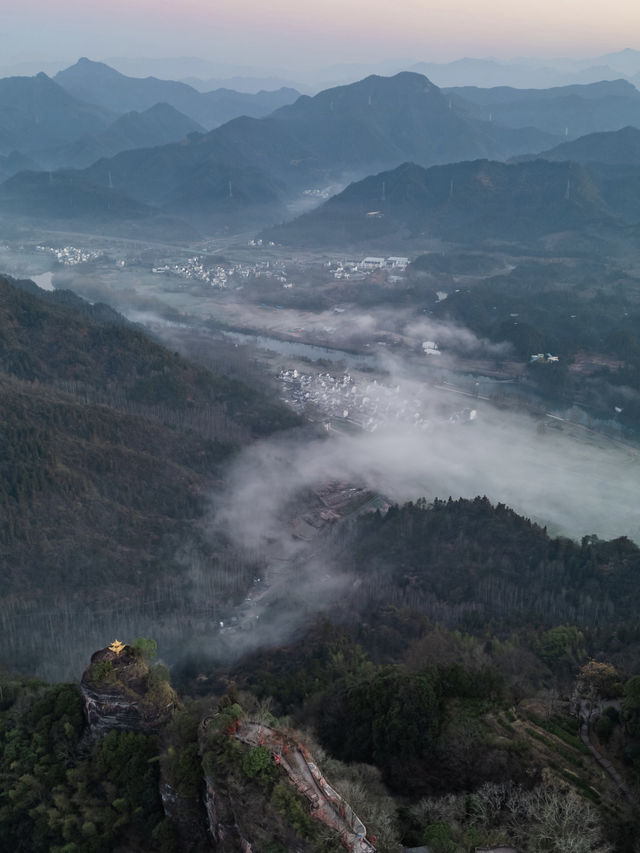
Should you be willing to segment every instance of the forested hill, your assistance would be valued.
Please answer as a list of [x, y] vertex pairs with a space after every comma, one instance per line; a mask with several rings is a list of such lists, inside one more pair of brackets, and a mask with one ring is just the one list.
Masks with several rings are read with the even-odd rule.
[[[0, 550], [0, 616], [3, 620], [2, 662], [21, 666], [28, 671], [55, 656], [63, 672], [74, 663], [74, 648], [82, 634], [113, 630], [113, 619], [159, 619], [149, 602], [173, 619], [186, 608], [192, 615], [194, 593], [204, 607], [209, 600], [218, 603], [245, 592], [243, 567], [225, 572], [223, 550], [206, 541], [198, 525], [216, 480], [220, 463], [253, 436], [297, 423], [296, 417], [235, 379], [214, 374], [171, 353], [105, 306], [92, 306], [70, 293], [38, 294], [27, 284], [21, 289], [0, 278]], [[197, 593], [196, 566], [207, 564], [207, 595]]]
[[[557, 140], [532, 128], [514, 129], [466, 118], [449, 107], [449, 101], [425, 76], [404, 72], [388, 78], [373, 75], [354, 84], [329, 89], [311, 98], [305, 96], [261, 119], [238, 117], [204, 135], [192, 134], [186, 140], [153, 148], [122, 151], [111, 159], [100, 159], [85, 170], [17, 174], [1, 186], [0, 208], [12, 216], [67, 218], [83, 229], [95, 221], [114, 227], [114, 210], [118, 207], [118, 220], [136, 220], [138, 227], [160, 227], [166, 217], [178, 217], [197, 228], [245, 231], [249, 228], [282, 221], [287, 215], [287, 203], [307, 189], [388, 168], [411, 159], [426, 165], [473, 157], [505, 157], [549, 147]], [[173, 105], [206, 126], [207, 122], [174, 101]]]
[[424, 501], [390, 509], [385, 516], [375, 515], [359, 520], [354, 531], [353, 569], [365, 581], [358, 591], [361, 600], [398, 604], [454, 622], [462, 620], [471, 625], [521, 626], [529, 622], [538, 625], [570, 622], [612, 635], [624, 624], [633, 625], [640, 603], [640, 549], [625, 537], [606, 542], [586, 535], [580, 544], [565, 538], [550, 538], [545, 530], [502, 505], [493, 507], [486, 497], [472, 500], [438, 501], [428, 506]]
[[[242, 441], [251, 434], [262, 434], [293, 425], [297, 420], [288, 410], [271, 402], [239, 381], [194, 365], [154, 341], [140, 328], [132, 325], [106, 305], [91, 305], [68, 291], [43, 292], [29, 282], [16, 282], [0, 277], [0, 370], [18, 379], [50, 385], [60, 390], [84, 395], [83, 399], [103, 402], [131, 413], [159, 417], [172, 422], [179, 418], [191, 427], [205, 431], [207, 437], [226, 440]], [[212, 424], [216, 419], [219, 423], [218, 433]]]
[[551, 163], [543, 160], [509, 164], [484, 159], [424, 168], [414, 163], [406, 163], [392, 170], [371, 176], [352, 184], [319, 207], [284, 225], [265, 230], [264, 237], [282, 244], [312, 246], [347, 245], [399, 235], [413, 238], [426, 235], [471, 243], [489, 238], [529, 241], [542, 235], [592, 227], [612, 227], [621, 221], [636, 222], [640, 213], [635, 192], [639, 175], [637, 167], [627, 166], [611, 172], [602, 167], [581, 165], [565, 162]]

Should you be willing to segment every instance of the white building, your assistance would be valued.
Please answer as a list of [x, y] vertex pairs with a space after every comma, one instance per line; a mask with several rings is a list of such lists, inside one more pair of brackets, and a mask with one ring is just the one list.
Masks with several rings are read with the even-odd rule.
[[386, 260], [388, 265], [394, 268], [405, 269], [409, 262], [409, 258], [403, 257], [390, 256]]
[[363, 259], [360, 265], [361, 268], [366, 269], [382, 269], [385, 265], [385, 258], [375, 257], [370, 256]]

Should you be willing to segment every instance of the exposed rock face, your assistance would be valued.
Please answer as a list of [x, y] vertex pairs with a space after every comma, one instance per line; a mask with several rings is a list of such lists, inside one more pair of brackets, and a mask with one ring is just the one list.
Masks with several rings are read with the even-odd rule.
[[175, 828], [183, 844], [183, 848], [191, 853], [208, 853], [211, 849], [211, 844], [204, 823], [201, 819], [200, 802], [200, 797], [182, 797], [170, 783], [165, 780], [160, 783], [160, 794], [164, 812]]
[[114, 728], [137, 731], [148, 734], [158, 731], [168, 719], [174, 707], [174, 694], [168, 684], [156, 680], [151, 676], [148, 665], [136, 650], [126, 644], [118, 651], [108, 647], [93, 653], [90, 665], [83, 674], [80, 687], [84, 698], [86, 716], [93, 735], [103, 734]]
[[241, 850], [250, 853], [251, 849], [250, 843], [241, 835], [229, 797], [217, 790], [214, 781], [206, 775], [205, 803], [209, 833], [216, 850], [228, 852]]

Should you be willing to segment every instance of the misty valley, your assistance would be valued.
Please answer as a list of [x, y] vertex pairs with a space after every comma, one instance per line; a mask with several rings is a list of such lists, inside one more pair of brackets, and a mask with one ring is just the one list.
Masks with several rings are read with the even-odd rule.
[[218, 850], [262, 853], [358, 851], [639, 853], [640, 847], [640, 97], [633, 74], [578, 82], [560, 74], [548, 88], [479, 85], [481, 77], [439, 87], [418, 68], [321, 85], [238, 91], [191, 81], [129, 76], [105, 64], [84, 59], [52, 76], [0, 78], [0, 849], [73, 853]]

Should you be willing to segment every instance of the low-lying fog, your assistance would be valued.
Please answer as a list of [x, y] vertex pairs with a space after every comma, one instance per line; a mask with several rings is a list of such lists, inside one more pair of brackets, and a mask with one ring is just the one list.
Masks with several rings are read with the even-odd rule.
[[449, 423], [440, 412], [452, 403], [449, 394], [411, 384], [415, 396], [422, 390], [422, 405], [433, 416], [429, 428], [418, 429], [405, 422], [383, 424], [373, 433], [364, 431], [348, 434], [332, 432], [325, 438], [300, 443], [277, 438], [251, 446], [243, 452], [229, 473], [229, 489], [217, 503], [217, 515], [234, 531], [238, 541], [254, 547], [277, 535], [283, 506], [300, 490], [331, 480], [360, 483], [398, 503], [410, 500], [485, 495], [495, 502], [502, 502], [553, 531], [575, 538], [594, 533], [604, 539], [625, 535], [640, 542], [640, 517], [636, 503], [640, 476], [640, 452], [586, 432], [582, 438], [553, 429], [553, 420], [541, 421], [526, 415], [519, 415], [468, 399], [462, 405], [476, 406], [477, 417], [462, 423]]
[[[229, 465], [223, 490], [212, 496], [208, 526], [232, 539], [240, 553], [264, 560], [266, 572], [240, 609], [233, 625], [225, 624], [226, 641], [212, 617], [210, 566], [188, 566], [192, 589], [175, 614], [165, 616], [140, 601], [126, 613], [76, 614], [70, 601], [64, 617], [48, 611], [46, 626], [40, 613], [5, 615], [15, 636], [15, 649], [21, 649], [26, 635], [40, 673], [52, 677], [74, 677], [92, 650], [117, 635], [153, 633], [173, 661], [186, 650], [236, 654], [266, 642], [284, 642], [310, 609], [322, 610], [350, 583], [348, 557], [323, 551], [320, 542], [302, 542], [292, 536], [291, 519], [302, 510], [304, 494], [332, 481], [373, 491], [398, 504], [410, 500], [485, 495], [548, 527], [550, 533], [579, 538], [592, 533], [607, 539], [625, 535], [640, 543], [640, 520], [636, 504], [640, 477], [640, 451], [595, 433], [562, 422], [560, 412], [555, 418], [502, 408], [472, 394], [458, 395], [425, 383], [424, 364], [447, 363], [447, 353], [470, 354], [490, 359], [509, 358], [509, 348], [477, 339], [470, 331], [403, 310], [363, 311], [351, 308], [346, 312], [304, 312], [305, 326], [298, 340], [312, 340], [319, 329], [338, 347], [354, 342], [379, 357], [356, 380], [361, 388], [375, 381], [387, 394], [387, 403], [376, 411], [375, 431], [348, 423], [347, 430], [330, 428], [326, 434], [278, 436], [249, 445]], [[261, 311], [258, 305], [243, 306], [240, 294], [184, 292], [149, 274], [141, 279], [138, 273], [89, 276], [87, 289], [82, 287], [82, 275], [65, 274], [64, 284], [91, 299], [101, 298], [138, 321], [150, 322], [168, 345], [189, 353], [188, 339], [197, 335], [199, 348], [208, 334], [204, 321], [227, 304], [235, 317], [249, 316], [257, 329], [263, 320], [300, 332], [300, 311]], [[242, 363], [253, 364], [255, 385], [257, 366], [239, 347], [227, 342], [221, 367], [226, 370], [235, 358], [235, 375], [241, 375]], [[388, 332], [399, 336], [406, 358], [384, 358], [377, 339]], [[272, 621], [257, 619], [274, 597], [286, 602]], [[438, 342], [443, 356], [422, 356], [420, 340]], [[288, 358], [282, 354], [269, 363], [270, 383]], [[308, 362], [304, 369], [317, 374], [321, 368]], [[344, 367], [321, 367], [338, 375]], [[325, 419], [321, 408], [314, 413], [316, 422]], [[458, 409], [467, 412], [462, 418], [450, 417]], [[275, 393], [287, 397], [282, 383]], [[208, 367], [217, 350], [212, 345]], [[261, 331], [276, 334], [272, 326]], [[399, 402], [394, 412], [393, 393]]]
[[404, 377], [399, 380], [399, 395], [422, 394], [422, 405], [432, 419], [426, 428], [388, 419], [375, 431], [329, 432], [326, 437], [302, 441], [278, 437], [255, 444], [243, 451], [228, 471], [227, 488], [212, 501], [211, 525], [232, 537], [238, 549], [248, 555], [260, 554], [266, 563], [263, 581], [251, 594], [241, 611], [240, 624], [224, 630], [219, 638], [206, 638], [200, 648], [214, 655], [228, 654], [233, 657], [266, 644], [286, 643], [293, 630], [308, 622], [314, 613], [329, 611], [356, 592], [360, 581], [351, 574], [349, 554], [329, 545], [309, 527], [310, 542], [295, 537], [294, 516], [304, 516], [309, 493], [330, 482], [369, 489], [399, 503], [419, 498], [488, 496], [492, 501], [504, 503], [548, 528], [550, 535], [564, 534], [577, 539], [593, 533], [605, 539], [625, 535], [640, 541], [640, 522], [636, 505], [640, 467], [640, 454], [634, 449], [615, 444], [585, 430], [581, 436], [564, 432], [539, 419], [499, 410], [490, 404], [466, 399], [465, 404], [477, 405], [466, 418], [453, 422], [444, 415], [452, 409], [451, 394], [419, 386]]

